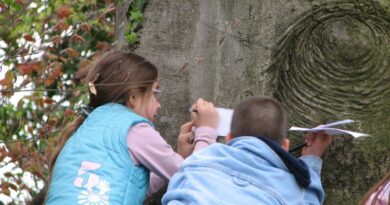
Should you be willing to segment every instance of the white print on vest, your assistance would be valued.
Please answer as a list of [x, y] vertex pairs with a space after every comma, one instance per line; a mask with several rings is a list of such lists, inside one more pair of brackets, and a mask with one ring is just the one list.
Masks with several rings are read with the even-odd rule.
[[[78, 177], [74, 181], [74, 186], [84, 188], [80, 193], [78, 197], [78, 204], [83, 205], [109, 205], [108, 197], [105, 193], [110, 190], [110, 185], [107, 181], [101, 180], [99, 176], [95, 174], [88, 172], [99, 169], [102, 165], [92, 162], [82, 161], [81, 165], [78, 171]], [[81, 176], [85, 176], [85, 174], [88, 174], [88, 178], [84, 182], [84, 178]]]

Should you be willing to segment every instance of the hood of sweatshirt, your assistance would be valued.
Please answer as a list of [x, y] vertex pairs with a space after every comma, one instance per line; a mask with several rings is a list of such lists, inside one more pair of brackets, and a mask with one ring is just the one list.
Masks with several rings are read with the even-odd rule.
[[237, 137], [230, 141], [227, 145], [236, 148], [238, 148], [244, 152], [248, 152], [265, 160], [274, 166], [288, 171], [293, 175], [297, 182], [301, 187], [306, 188], [310, 185], [310, 174], [309, 169], [305, 162], [300, 159], [296, 158], [286, 151], [278, 144], [264, 137], [258, 136], [259, 137], [246, 136], [241, 137]]

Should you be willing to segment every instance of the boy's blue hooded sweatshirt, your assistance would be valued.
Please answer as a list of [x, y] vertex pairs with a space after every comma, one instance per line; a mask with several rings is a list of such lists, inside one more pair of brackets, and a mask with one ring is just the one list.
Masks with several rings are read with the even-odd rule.
[[82, 124], [66, 143], [57, 159], [54, 169], [48, 194], [46, 205], [141, 205], [146, 195], [149, 177], [149, 170], [141, 166], [135, 166], [130, 156], [126, 142], [126, 137], [130, 128], [136, 124], [141, 122], [145, 122], [149, 123], [153, 126], [148, 120], [132, 112], [126, 107], [119, 104], [110, 103], [99, 107], [92, 111]]
[[[260, 138], [243, 136], [235, 138], [226, 145], [217, 143], [212, 145], [205, 149], [195, 153], [186, 159], [181, 166], [180, 170], [173, 177], [170, 182], [167, 192], [162, 199], [162, 203], [171, 205], [182, 204], [207, 205], [215, 204], [222, 205], [256, 204], [311, 205], [322, 204], [324, 199], [324, 193], [320, 179], [320, 172], [322, 164], [322, 160], [318, 157], [312, 156], [305, 156], [300, 158], [300, 160], [288, 159], [288, 153], [277, 153], [281, 150], [276, 148], [266, 140]], [[298, 173], [305, 172], [306, 169], [308, 173]]]

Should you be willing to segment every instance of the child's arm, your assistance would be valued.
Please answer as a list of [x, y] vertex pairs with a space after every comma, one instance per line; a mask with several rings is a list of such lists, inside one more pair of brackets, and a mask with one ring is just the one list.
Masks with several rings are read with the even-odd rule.
[[[171, 146], [166, 142], [156, 130], [146, 123], [140, 123], [131, 128], [127, 137], [127, 143], [132, 160], [136, 164], [142, 164], [152, 172], [150, 179], [149, 193], [153, 193], [163, 186], [168, 181], [169, 181], [173, 174], [177, 171], [180, 164], [183, 160], [183, 158], [173, 150]], [[206, 144], [213, 144], [216, 140], [217, 134], [215, 130], [207, 127], [201, 127], [196, 129], [195, 130], [195, 150], [202, 148], [205, 144], [199, 145], [199, 141]]]
[[195, 129], [195, 137], [194, 142], [195, 144], [194, 151], [197, 151], [207, 147], [212, 144], [215, 143], [218, 136], [217, 132], [215, 129], [208, 126], [202, 126]]
[[330, 144], [332, 140], [332, 136], [326, 135], [323, 131], [318, 133], [307, 133], [306, 140], [307, 146], [303, 148], [302, 153], [302, 157], [300, 157], [308, 166], [310, 170], [311, 183], [308, 188], [306, 188], [304, 196], [305, 205], [307, 203], [322, 204], [324, 200], [324, 192], [321, 181], [321, 174], [322, 162], [321, 158], [320, 158]]
[[140, 123], [131, 128], [128, 134], [127, 139], [127, 143], [132, 160], [136, 165], [141, 164], [164, 179], [169, 179], [178, 168], [180, 163], [183, 161], [183, 158], [175, 152], [169, 144], [161, 137], [160, 133], [156, 131], [153, 127], [146, 123]]
[[[188, 157], [193, 151], [196, 151], [205, 148], [211, 144], [216, 142], [217, 137], [217, 133], [215, 129], [208, 126], [203, 126], [196, 128], [194, 133], [192, 130], [194, 123], [193, 121], [185, 123], [181, 126], [180, 133], [178, 137], [177, 144], [177, 153], [181, 155], [184, 158]], [[195, 136], [194, 135], [195, 132]]]
[[[207, 101], [199, 98], [195, 104], [193, 104], [191, 109], [194, 110], [191, 114], [193, 120], [181, 126], [179, 136], [177, 142], [177, 150], [179, 154], [185, 158], [190, 155], [194, 151], [199, 150], [208, 146], [216, 141], [217, 134], [215, 129], [216, 129], [218, 122], [218, 114], [213, 104], [213, 103]], [[195, 133], [195, 137], [193, 137], [192, 127], [196, 126]]]
[[184, 158], [188, 157], [193, 151], [194, 149], [194, 135], [192, 131], [193, 123], [194, 125], [193, 121], [191, 121], [186, 123], [181, 126], [179, 135], [177, 139], [177, 153], [183, 157]]

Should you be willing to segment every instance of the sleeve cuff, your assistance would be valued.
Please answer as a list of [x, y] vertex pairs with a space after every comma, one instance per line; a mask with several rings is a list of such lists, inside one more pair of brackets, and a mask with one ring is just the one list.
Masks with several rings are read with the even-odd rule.
[[214, 128], [206, 126], [202, 126], [195, 129], [195, 142], [198, 141], [204, 141], [210, 144], [216, 142], [217, 137], [217, 132]]
[[320, 157], [312, 155], [304, 155], [306, 156], [301, 156], [300, 159], [304, 161], [310, 169], [311, 169], [320, 174], [322, 166], [322, 159]]

